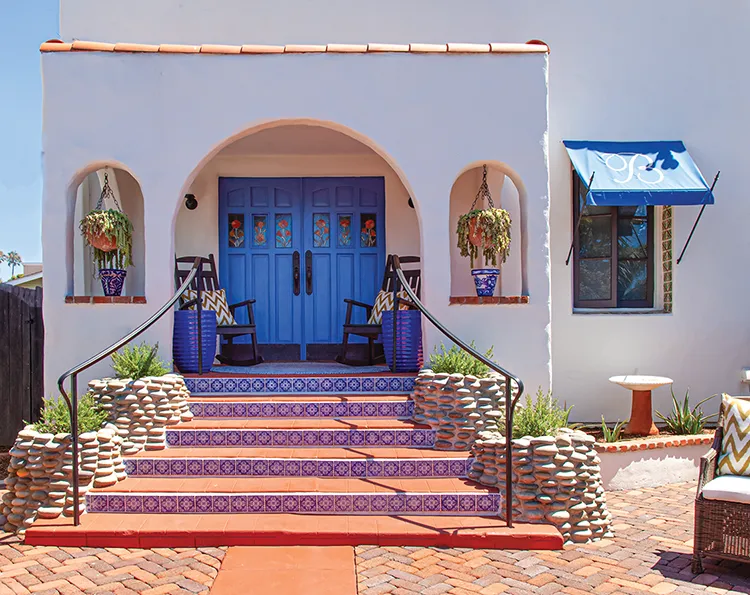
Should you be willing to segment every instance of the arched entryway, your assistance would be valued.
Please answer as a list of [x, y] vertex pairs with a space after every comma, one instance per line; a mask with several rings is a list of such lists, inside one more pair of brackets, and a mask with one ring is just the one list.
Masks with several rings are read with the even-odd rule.
[[[372, 305], [381, 286], [387, 254], [421, 255], [419, 217], [402, 175], [391, 164], [388, 155], [349, 129], [325, 122], [294, 120], [264, 124], [233, 137], [214, 149], [198, 166], [185, 187], [185, 194], [193, 195], [198, 205], [192, 210], [181, 204], [175, 222], [175, 252], [177, 256], [216, 255], [220, 279], [230, 303], [253, 298], [259, 342], [265, 358], [279, 360], [331, 360], [338, 353], [346, 311], [345, 298]], [[356, 322], [368, 322], [364, 308], [355, 313]], [[243, 312], [237, 322], [245, 322]]]

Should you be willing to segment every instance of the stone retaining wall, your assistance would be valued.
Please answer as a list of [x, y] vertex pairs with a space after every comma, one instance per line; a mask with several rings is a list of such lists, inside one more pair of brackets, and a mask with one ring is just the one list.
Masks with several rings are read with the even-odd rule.
[[414, 403], [414, 421], [428, 425], [436, 431], [435, 449], [444, 450], [469, 450], [479, 431], [500, 431], [503, 426], [505, 395], [505, 379], [499, 376], [480, 378], [458, 374], [436, 373], [426, 369], [421, 371], [416, 379], [412, 396]]
[[[599, 461], [594, 438], [582, 432], [564, 428], [556, 436], [530, 437], [513, 440], [513, 500], [514, 520], [521, 522], [549, 522], [555, 525], [568, 543], [583, 543], [611, 536], [611, 515], [607, 508]], [[506, 442], [504, 436], [496, 432], [483, 432], [472, 448], [475, 460], [467, 476], [485, 485], [502, 487], [505, 483]], [[504, 490], [501, 489], [501, 517], [505, 510]]]
[[[72, 435], [63, 433], [54, 435], [37, 432], [31, 425], [20, 432], [10, 452], [11, 458], [5, 483], [8, 491], [3, 495], [0, 510], [0, 526], [7, 532], [22, 532], [38, 518], [58, 518], [61, 514], [73, 516], [73, 474]], [[99, 431], [81, 434], [79, 438], [80, 459], [79, 482], [79, 506], [81, 511], [85, 510], [85, 495], [93, 487], [103, 487], [113, 485], [126, 477], [121, 448], [122, 440], [113, 425], [108, 424]]]
[[166, 448], [166, 427], [191, 420], [194, 416], [190, 411], [188, 400], [190, 394], [185, 384], [183, 377], [175, 374], [169, 374], [163, 376], [142, 378], [137, 380], [123, 379], [112, 379], [94, 380], [89, 383], [89, 388], [102, 408], [108, 412], [109, 419], [116, 427], [116, 431], [123, 441], [122, 447], [124, 455], [131, 455], [143, 450], [160, 450]]

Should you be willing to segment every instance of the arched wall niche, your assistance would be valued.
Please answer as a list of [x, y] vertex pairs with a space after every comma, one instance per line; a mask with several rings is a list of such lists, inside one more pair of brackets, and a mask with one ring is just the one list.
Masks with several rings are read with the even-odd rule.
[[[450, 198], [450, 207], [449, 230], [451, 241], [450, 254], [451, 294], [452, 298], [477, 296], [471, 272], [472, 267], [470, 258], [461, 256], [457, 244], [458, 239], [456, 229], [458, 218], [469, 211], [482, 182], [483, 166], [487, 165], [487, 182], [495, 207], [507, 210], [511, 218], [511, 242], [510, 253], [505, 263], [499, 264], [500, 272], [494, 296], [506, 297], [528, 296], [528, 286], [526, 264], [528, 239], [526, 222], [527, 212], [527, 197], [525, 187], [517, 173], [506, 164], [498, 161], [477, 161], [466, 166], [459, 173], [451, 189]], [[484, 265], [481, 254], [474, 264], [475, 269]]]
[[[79, 296], [103, 296], [101, 284], [96, 277], [97, 269], [92, 257], [91, 249], [86, 246], [79, 228], [80, 220], [96, 206], [102, 191], [106, 173], [109, 185], [120, 207], [133, 224], [133, 238], [132, 257], [134, 266], [128, 268], [122, 296], [145, 296], [145, 269], [144, 200], [140, 184], [131, 171], [122, 164], [114, 162], [99, 162], [90, 165], [76, 173], [69, 186], [67, 232], [68, 248], [66, 261], [67, 271], [68, 295]], [[104, 209], [115, 208], [114, 202], [107, 199]]]

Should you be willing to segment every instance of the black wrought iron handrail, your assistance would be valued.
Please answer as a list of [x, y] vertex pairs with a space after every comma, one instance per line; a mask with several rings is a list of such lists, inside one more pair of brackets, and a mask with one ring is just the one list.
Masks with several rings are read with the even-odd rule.
[[[505, 490], [506, 510], [506, 523], [508, 527], [512, 527], [513, 494], [512, 477], [512, 434], [514, 410], [524, 390], [524, 385], [521, 379], [506, 370], [470, 346], [445, 327], [422, 303], [404, 276], [399, 257], [395, 255], [391, 255], [394, 276], [392, 284], [392, 289], [394, 296], [394, 335], [393, 339], [394, 353], [393, 363], [395, 368], [395, 354], [397, 327], [396, 321], [398, 309], [398, 299], [397, 294], [401, 285], [416, 308], [444, 335], [460, 348], [502, 376], [505, 380], [505, 418], [506, 462], [505, 468], [506, 482]], [[512, 382], [519, 389], [513, 398]]]
[[[154, 314], [142, 324], [122, 338], [82, 363], [75, 366], [60, 376], [58, 380], [58, 385], [60, 392], [68, 407], [71, 422], [73, 470], [73, 511], [74, 525], [80, 525], [79, 492], [78, 429], [78, 397], [77, 378], [78, 374], [94, 365], [129, 343], [148, 329], [173, 307], [201, 271], [201, 259], [197, 257], [185, 280], [173, 296]], [[201, 330], [200, 317], [201, 304], [200, 289], [200, 282], [197, 283], [198, 299], [197, 307], [199, 320], [198, 327], [199, 335]], [[64, 385], [66, 378], [70, 378], [70, 395], [65, 390]], [[199, 336], [198, 345], [199, 361], [201, 358], [201, 350], [202, 342]], [[203, 368], [200, 360], [199, 367]]]

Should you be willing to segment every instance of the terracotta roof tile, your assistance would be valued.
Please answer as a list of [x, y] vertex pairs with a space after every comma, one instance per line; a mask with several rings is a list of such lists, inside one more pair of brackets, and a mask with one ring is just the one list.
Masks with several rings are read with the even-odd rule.
[[284, 46], [278, 45], [267, 45], [247, 44], [242, 46], [241, 53], [246, 54], [271, 54], [284, 53]]
[[92, 51], [91, 52], [159, 53], [204, 54], [266, 54], [289, 53], [488, 53], [549, 53], [549, 47], [536, 39], [525, 43], [490, 43], [486, 44], [464, 43], [429, 44], [422, 43], [402, 44], [384, 44], [380, 43], [354, 44], [304, 45], [298, 44], [282, 45], [260, 45], [256, 44], [236, 45], [209, 44], [197, 45], [175, 44], [143, 44], [122, 42], [110, 43], [78, 40], [68, 43], [58, 40], [50, 40], [40, 45], [40, 52]]

